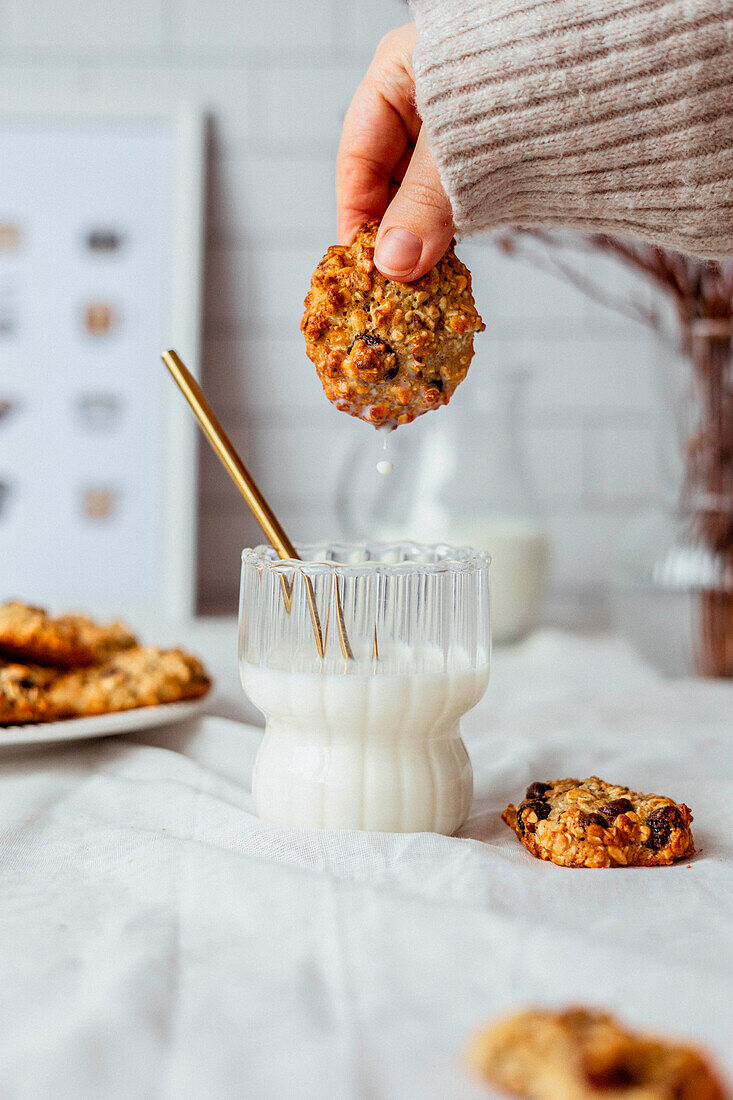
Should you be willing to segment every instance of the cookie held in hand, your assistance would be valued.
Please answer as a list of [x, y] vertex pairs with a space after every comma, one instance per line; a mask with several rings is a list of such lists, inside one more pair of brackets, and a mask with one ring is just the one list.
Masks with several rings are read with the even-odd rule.
[[374, 249], [379, 222], [371, 221], [363, 224], [351, 246], [332, 246], [316, 267], [305, 302], [305, 311], [301, 324], [308, 356], [315, 365], [327, 398], [340, 410], [380, 427], [392, 429], [448, 402], [459, 383], [464, 379], [473, 355], [473, 336], [485, 328], [473, 300], [470, 271], [456, 258], [452, 245], [434, 268], [412, 284], [388, 281], [374, 265]]
[[689, 807], [662, 796], [641, 794], [606, 782], [594, 776], [582, 781], [573, 778], [533, 783], [527, 788], [525, 799], [516, 807], [510, 804], [501, 817], [532, 855], [562, 866], [594, 868], [639, 865], [667, 865], [693, 854], [695, 849], [690, 828], [692, 814]]
[[702, 1056], [690, 1047], [626, 1030], [612, 1016], [586, 1009], [578, 1008], [558, 1011], [530, 1010], [501, 1019], [475, 1036], [467, 1053], [468, 1064], [482, 1079], [512, 1094], [534, 1100], [611, 1100], [726, 1100], [724, 1089]]

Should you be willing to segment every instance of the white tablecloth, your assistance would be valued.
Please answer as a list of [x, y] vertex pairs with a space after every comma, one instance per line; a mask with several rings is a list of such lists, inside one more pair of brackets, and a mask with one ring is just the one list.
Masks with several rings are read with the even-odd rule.
[[[521, 1004], [587, 1003], [610, 1007], [631, 1024], [696, 1038], [733, 1077], [731, 1011], [733, 884], [733, 686], [709, 682], [662, 682], [618, 642], [541, 633], [518, 648], [497, 653], [489, 695], [464, 724], [476, 780], [476, 805], [462, 837], [291, 831], [269, 826], [252, 815], [249, 777], [261, 730], [217, 716], [153, 733], [45, 749], [5, 750], [0, 754], [0, 1096], [27, 1098], [270, 1098], [442, 1100], [492, 1095], [464, 1075], [459, 1054], [468, 1034], [485, 1019]], [[498, 817], [533, 778], [592, 774], [689, 802], [699, 854], [674, 868], [574, 871], [531, 859]], [[211, 662], [219, 661], [227, 690], [211, 706], [234, 713], [233, 642], [227, 627], [204, 638]]]

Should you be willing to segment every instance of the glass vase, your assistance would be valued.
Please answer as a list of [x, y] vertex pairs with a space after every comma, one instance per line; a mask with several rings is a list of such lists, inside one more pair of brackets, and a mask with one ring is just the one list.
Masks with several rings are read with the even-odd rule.
[[[476, 366], [469, 402], [461, 403], [459, 393], [451, 405], [379, 440], [373, 432], [354, 445], [342, 468], [338, 493], [338, 516], [346, 538], [414, 539], [475, 547], [491, 554], [492, 616], [493, 641], [500, 643], [518, 640], [535, 626], [544, 597], [548, 569], [549, 541], [542, 513], [525, 465], [520, 441], [530, 372], [521, 369], [499, 370], [487, 367], [482, 375]], [[385, 457], [393, 464], [393, 471], [385, 477], [377, 472], [377, 462]]]
[[[624, 538], [617, 560], [614, 597], [618, 626], [659, 669], [673, 676], [691, 672], [710, 677], [733, 677], [733, 324], [729, 319], [708, 318], [695, 321], [683, 332], [681, 357], [666, 356], [664, 380], [667, 394], [672, 396], [670, 428], [663, 436], [662, 464], [667, 483], [666, 503], [637, 520]], [[677, 491], [669, 491], [672, 482], [677, 482]]]

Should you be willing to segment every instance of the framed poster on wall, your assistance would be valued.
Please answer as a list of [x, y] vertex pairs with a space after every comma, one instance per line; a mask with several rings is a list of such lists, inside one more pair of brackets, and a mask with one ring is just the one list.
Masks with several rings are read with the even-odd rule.
[[196, 436], [193, 420], [161, 363], [160, 352], [175, 346], [193, 371], [198, 370], [203, 202], [203, 118], [198, 111], [0, 111], [0, 598], [128, 615], [143, 612], [181, 619], [195, 607]]

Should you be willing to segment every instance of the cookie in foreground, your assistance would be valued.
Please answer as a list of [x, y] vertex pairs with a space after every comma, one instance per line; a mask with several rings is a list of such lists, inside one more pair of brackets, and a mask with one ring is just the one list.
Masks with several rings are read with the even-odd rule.
[[82, 615], [51, 616], [45, 609], [12, 601], [0, 606], [0, 655], [27, 662], [58, 667], [68, 667], [99, 664], [116, 652], [137, 645], [137, 640], [124, 624], [117, 622], [101, 625]]
[[58, 713], [68, 717], [85, 717], [174, 702], [199, 698], [208, 692], [211, 682], [201, 662], [194, 656], [180, 649], [165, 650], [154, 647], [137, 647], [118, 653], [106, 663], [97, 667], [69, 672], [60, 676], [52, 683], [49, 693], [51, 703]]
[[0, 661], [0, 725], [27, 724], [48, 721], [58, 716], [49, 698], [48, 688], [56, 673], [52, 670], [38, 666], [28, 665], [7, 661]]
[[586, 1009], [578, 1008], [558, 1011], [530, 1010], [503, 1018], [476, 1035], [467, 1052], [468, 1065], [484, 1080], [512, 1094], [532, 1100], [612, 1100], [726, 1100], [727, 1093], [701, 1054], [688, 1046], [628, 1030], [609, 1015]]
[[485, 328], [473, 299], [470, 271], [456, 258], [452, 245], [434, 268], [412, 284], [388, 281], [374, 265], [374, 249], [379, 223], [372, 220], [363, 224], [351, 246], [331, 246], [313, 274], [301, 325], [309, 358], [315, 365], [327, 398], [340, 410], [380, 427], [393, 428], [410, 422], [427, 411], [448, 403], [458, 384], [464, 379], [473, 355], [473, 336]]
[[689, 807], [662, 796], [635, 792], [626, 787], [610, 784], [594, 776], [582, 781], [573, 778], [533, 783], [527, 788], [525, 799], [516, 807], [511, 803], [501, 817], [532, 855], [562, 866], [594, 868], [639, 865], [667, 865], [693, 854], [695, 849], [689, 823], [693, 820]]

